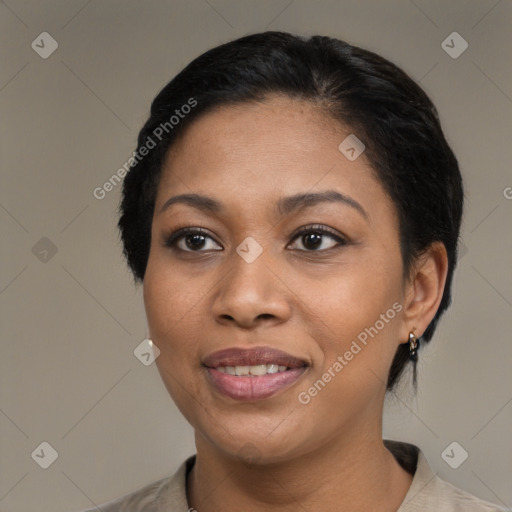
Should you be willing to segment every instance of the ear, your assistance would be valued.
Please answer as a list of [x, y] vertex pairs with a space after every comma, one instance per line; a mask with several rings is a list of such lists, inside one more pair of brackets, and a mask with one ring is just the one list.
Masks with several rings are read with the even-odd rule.
[[407, 342], [410, 332], [414, 333], [416, 337], [420, 337], [427, 328], [437, 311], [443, 295], [448, 267], [448, 259], [446, 249], [442, 242], [434, 242], [418, 259], [414, 264], [405, 286], [404, 312], [403, 316], [404, 320], [400, 334], [401, 343]]

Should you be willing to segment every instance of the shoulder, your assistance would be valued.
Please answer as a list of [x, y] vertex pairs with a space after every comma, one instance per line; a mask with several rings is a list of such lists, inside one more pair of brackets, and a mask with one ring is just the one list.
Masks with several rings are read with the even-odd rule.
[[442, 479], [433, 471], [424, 454], [418, 447], [407, 443], [385, 440], [386, 447], [390, 450], [401, 465], [409, 472], [414, 475], [412, 483], [398, 512], [506, 512], [506, 509], [479, 498], [457, 487]]
[[429, 491], [430, 496], [427, 498], [438, 511], [463, 512], [505, 512], [505, 509], [497, 506], [497, 505], [481, 499], [443, 480], [437, 476], [435, 476]]
[[174, 475], [159, 480], [146, 485], [135, 491], [102, 504], [79, 512], [96, 512], [100, 510], [103, 512], [161, 512], [186, 511], [188, 507], [186, 497], [186, 479], [187, 475], [196, 460], [194, 455], [182, 463]]

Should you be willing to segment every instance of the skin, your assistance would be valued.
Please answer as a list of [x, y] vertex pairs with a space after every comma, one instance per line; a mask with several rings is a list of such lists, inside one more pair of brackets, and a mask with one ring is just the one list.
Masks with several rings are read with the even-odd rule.
[[[291, 510], [397, 511], [413, 479], [382, 444], [382, 415], [387, 375], [398, 344], [407, 342], [410, 331], [420, 337], [438, 310], [446, 277], [447, 259], [443, 244], [435, 243], [416, 263], [409, 277], [404, 280], [396, 210], [363, 154], [352, 163], [339, 152], [338, 145], [353, 131], [328, 117], [313, 103], [272, 95], [264, 102], [225, 107], [204, 115], [190, 125], [168, 154], [157, 193], [149, 259], [143, 286], [150, 337], [161, 351], [156, 364], [170, 394], [195, 431], [197, 458], [186, 489], [190, 506], [201, 512], [224, 510], [264, 511]], [[308, 370], [290, 387], [269, 398], [250, 402], [235, 401], [215, 391], [207, 380], [201, 359], [212, 352], [231, 347], [246, 348], [268, 345], [308, 361]], [[371, 326], [397, 301], [403, 308], [306, 406], [298, 401], [298, 394], [309, 389], [349, 348], [360, 332]], [[365, 214], [344, 203], [326, 202], [279, 217], [274, 203], [284, 195], [335, 190], [359, 202]], [[160, 212], [168, 198], [185, 193], [197, 193], [218, 199], [226, 210], [213, 214], [178, 203]], [[326, 234], [316, 247], [309, 236], [292, 237], [297, 228], [310, 225], [327, 226], [347, 241], [343, 246]], [[173, 249], [164, 243], [169, 234], [184, 226], [200, 227], [208, 231], [203, 245], [184, 236]], [[247, 264], [235, 250], [250, 235], [264, 250], [256, 260]]]

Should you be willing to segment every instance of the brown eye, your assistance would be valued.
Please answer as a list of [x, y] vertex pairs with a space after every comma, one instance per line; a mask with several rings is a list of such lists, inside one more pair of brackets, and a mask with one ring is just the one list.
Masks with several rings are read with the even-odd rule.
[[[298, 249], [309, 252], [319, 252], [326, 251], [340, 245], [345, 245], [346, 241], [340, 236], [331, 230], [321, 226], [313, 226], [304, 228], [298, 233], [295, 235], [294, 240], [300, 239], [305, 249]], [[328, 247], [323, 247], [325, 239], [330, 239], [336, 241], [337, 243]]]
[[[195, 228], [184, 228], [175, 232], [167, 238], [165, 245], [168, 247], [186, 252], [203, 252], [207, 240], [213, 240], [204, 230]], [[208, 250], [212, 250], [212, 247], [205, 249]], [[185, 242], [180, 245], [181, 241]]]

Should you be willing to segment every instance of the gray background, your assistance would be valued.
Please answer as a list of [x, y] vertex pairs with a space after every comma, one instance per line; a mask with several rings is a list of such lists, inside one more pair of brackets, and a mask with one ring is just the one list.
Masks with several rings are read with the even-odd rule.
[[[510, 271], [512, 203], [510, 170], [512, 93], [510, 32], [512, 9], [511, 0], [433, 1], [240, 1], [220, 0], [166, 1], [0, 0], [0, 59], [1, 179], [0, 198], [1, 248], [0, 299], [2, 334], [0, 365], [0, 510], [5, 512], [70, 511], [92, 506], [172, 473], [186, 456], [194, 453], [192, 432], [168, 397], [154, 364], [145, 367], [132, 352], [147, 335], [140, 287], [135, 287], [123, 262], [115, 224], [120, 185], [99, 201], [92, 194], [129, 158], [153, 97], [186, 63], [210, 47], [245, 34], [268, 29], [335, 36], [377, 52], [397, 63], [423, 85], [438, 107], [447, 136], [458, 157], [466, 183], [467, 201], [462, 237], [464, 251], [454, 281], [454, 303], [432, 343], [421, 354], [419, 390], [415, 397], [408, 380], [388, 399], [384, 436], [419, 444], [439, 476], [483, 498], [512, 508], [512, 419], [511, 342], [512, 275]], [[457, 441], [470, 455], [461, 466], [453, 470], [440, 455], [452, 441]], [[451, 32], [457, 31], [470, 45], [458, 59], [451, 58], [440, 45]], [[30, 46], [46, 30], [60, 45], [48, 59], [42, 59]], [[45, 440], [59, 453], [49, 469], [42, 469], [30, 455]]]

